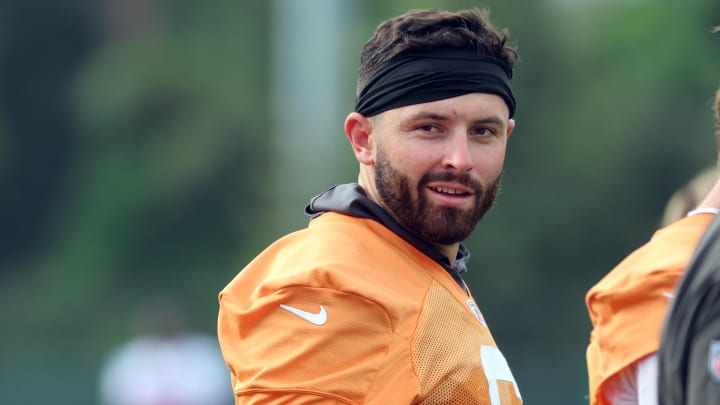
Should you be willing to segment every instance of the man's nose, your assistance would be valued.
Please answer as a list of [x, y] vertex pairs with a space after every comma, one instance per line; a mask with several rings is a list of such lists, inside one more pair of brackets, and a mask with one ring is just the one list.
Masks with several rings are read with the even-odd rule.
[[470, 171], [473, 167], [472, 157], [470, 151], [469, 140], [465, 134], [458, 134], [449, 137], [445, 155], [443, 159], [442, 165], [444, 169], [452, 170], [460, 173]]

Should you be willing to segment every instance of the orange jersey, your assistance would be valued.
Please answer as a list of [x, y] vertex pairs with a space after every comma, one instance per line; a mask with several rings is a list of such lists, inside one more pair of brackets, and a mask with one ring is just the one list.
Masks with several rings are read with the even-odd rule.
[[450, 274], [437, 263], [377, 221], [329, 212], [312, 220], [308, 228], [291, 234], [275, 242], [243, 269], [221, 292], [218, 331], [221, 348], [229, 369], [237, 404], [466, 404], [511, 405], [522, 404], [516, 383], [485, 322], [473, 299], [464, 293]]
[[694, 215], [680, 220], [656, 232], [649, 242], [632, 253], [588, 291], [586, 302], [593, 328], [587, 350], [587, 363], [589, 380], [590, 400], [591, 405], [609, 405], [608, 400], [603, 397], [603, 386], [610, 378], [635, 362], [658, 350], [661, 331], [668, 305], [673, 296], [677, 284], [690, 260], [696, 245], [713, 216], [709, 215]]

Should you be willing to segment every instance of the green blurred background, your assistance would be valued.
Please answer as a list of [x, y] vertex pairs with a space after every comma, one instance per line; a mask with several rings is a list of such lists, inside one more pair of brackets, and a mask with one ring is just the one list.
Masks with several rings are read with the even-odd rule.
[[669, 194], [716, 158], [711, 102], [720, 81], [720, 37], [710, 32], [720, 21], [720, 2], [714, 0], [527, 0], [474, 2], [457, 0], [253, 0], [249, 1], [133, 0], [3, 0], [0, 4], [0, 354], [0, 404], [98, 404], [98, 372], [109, 352], [133, 336], [133, 317], [139, 305], [153, 296], [171, 294], [183, 300], [194, 329], [215, 335], [218, 291], [263, 247], [282, 234], [305, 225], [304, 203], [334, 183], [356, 181], [357, 164], [341, 129], [345, 115], [353, 108], [358, 51], [380, 21], [413, 8], [434, 7], [452, 9], [488, 5], [497, 25], [508, 28], [521, 56], [515, 72], [514, 89], [518, 100], [517, 127], [509, 142], [504, 188], [495, 207], [468, 241], [472, 254], [467, 279], [495, 337], [508, 360], [527, 404], [584, 404], [587, 390], [584, 353], [590, 327], [583, 301], [586, 290], [624, 256], [652, 235]]

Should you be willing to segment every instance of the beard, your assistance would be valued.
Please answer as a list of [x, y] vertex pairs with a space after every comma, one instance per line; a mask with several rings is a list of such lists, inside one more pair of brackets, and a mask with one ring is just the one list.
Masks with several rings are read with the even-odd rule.
[[[391, 214], [402, 226], [421, 239], [433, 244], [447, 245], [463, 241], [470, 235], [481, 218], [489, 211], [493, 204], [500, 188], [502, 173], [485, 188], [479, 182], [472, 179], [468, 173], [457, 175], [449, 172], [433, 173], [426, 174], [417, 183], [415, 193], [412, 192], [410, 178], [395, 169], [382, 151], [378, 150], [376, 165], [375, 185], [382, 203], [387, 207]], [[431, 181], [454, 181], [473, 190], [474, 202], [471, 208], [466, 209], [454, 207], [433, 206], [425, 194], [426, 186]]]

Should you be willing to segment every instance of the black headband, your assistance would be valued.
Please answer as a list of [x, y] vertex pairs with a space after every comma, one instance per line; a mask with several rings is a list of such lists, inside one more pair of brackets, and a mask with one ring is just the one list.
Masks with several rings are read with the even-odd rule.
[[510, 84], [512, 70], [499, 60], [470, 49], [453, 48], [401, 55], [373, 74], [361, 90], [356, 100], [355, 111], [369, 117], [394, 108], [455, 97], [474, 92], [495, 94], [503, 98], [509, 109], [509, 117], [513, 117], [516, 105]]

